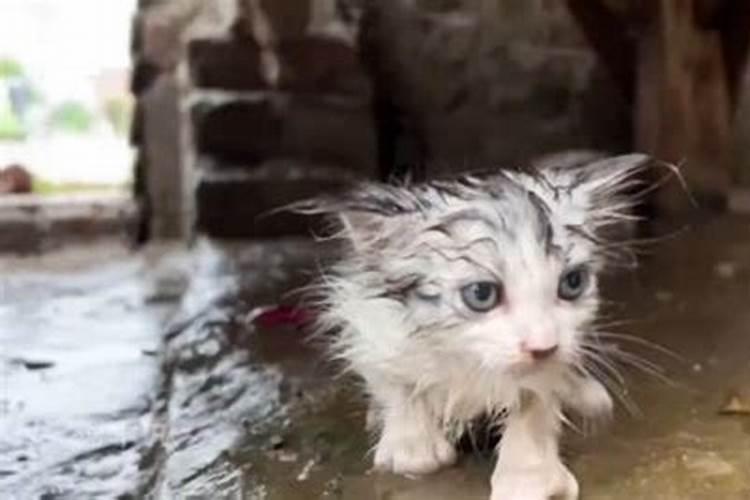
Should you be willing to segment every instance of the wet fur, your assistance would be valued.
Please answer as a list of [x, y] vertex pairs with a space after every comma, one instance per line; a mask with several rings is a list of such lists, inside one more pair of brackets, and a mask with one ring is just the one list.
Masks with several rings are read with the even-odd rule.
[[[648, 163], [643, 155], [627, 155], [569, 167], [548, 166], [523, 172], [506, 171], [469, 175], [452, 180], [397, 186], [370, 183], [337, 198], [323, 199], [296, 207], [303, 212], [330, 214], [338, 228], [337, 236], [347, 242], [347, 253], [324, 278], [318, 290], [321, 309], [320, 330], [335, 331], [330, 353], [362, 379], [371, 402], [370, 419], [378, 436], [374, 462], [380, 468], [404, 474], [428, 473], [456, 461], [455, 442], [468, 425], [481, 415], [495, 415], [494, 421], [507, 426], [498, 453], [498, 464], [492, 479], [494, 499], [541, 500], [553, 495], [576, 499], [578, 484], [560, 460], [557, 443], [566, 411], [572, 410], [591, 417], [606, 416], [612, 408], [612, 399], [586, 363], [597, 336], [595, 325], [600, 302], [596, 276], [629, 256], [620, 243], [612, 240], [613, 229], [630, 220], [640, 173]], [[465, 309], [457, 292], [464, 284], [481, 279], [503, 283], [507, 300], [492, 313], [480, 314]], [[572, 266], [587, 266], [593, 276], [584, 296], [573, 302], [561, 302], [556, 295], [560, 274]], [[520, 347], [528, 342], [556, 342], [560, 347], [554, 359], [538, 364], [529, 361]]]

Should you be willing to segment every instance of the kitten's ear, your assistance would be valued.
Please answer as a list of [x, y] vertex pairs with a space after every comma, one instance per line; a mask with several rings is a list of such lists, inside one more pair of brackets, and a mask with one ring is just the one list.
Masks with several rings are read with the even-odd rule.
[[341, 226], [341, 234], [352, 246], [354, 250], [359, 252], [364, 250], [372, 245], [382, 237], [386, 231], [386, 218], [380, 214], [369, 212], [349, 210], [344, 210], [336, 213]]
[[331, 221], [335, 235], [348, 241], [357, 252], [380, 246], [386, 242], [391, 242], [396, 236], [404, 234], [409, 216], [417, 212], [419, 204], [417, 198], [407, 189], [399, 187], [372, 183], [360, 185], [359, 187], [337, 196], [322, 197], [298, 203], [293, 206], [294, 211], [309, 215], [323, 215]]
[[575, 168], [571, 170], [575, 177], [572, 188], [583, 190], [588, 196], [604, 196], [625, 191], [641, 182], [637, 175], [646, 170], [652, 163], [652, 158], [644, 154], [635, 153], [626, 155], [605, 158], [590, 162]]
[[559, 176], [563, 179], [562, 185], [566, 186], [574, 200], [589, 210], [596, 209], [604, 209], [608, 206], [617, 205], [624, 202], [635, 202], [639, 192], [638, 187], [645, 184], [642, 174], [652, 165], [652, 158], [643, 154], [630, 154], [605, 158], [567, 169], [557, 169], [554, 175]]
[[563, 203], [563, 208], [571, 223], [576, 225], [585, 224], [593, 233], [602, 228], [617, 225], [625, 221], [633, 220], [633, 209], [639, 203], [646, 188], [646, 182], [642, 174], [653, 164], [652, 158], [643, 154], [630, 154], [601, 159], [573, 167], [554, 167], [547, 171], [546, 176], [554, 185], [564, 187], [568, 196]]

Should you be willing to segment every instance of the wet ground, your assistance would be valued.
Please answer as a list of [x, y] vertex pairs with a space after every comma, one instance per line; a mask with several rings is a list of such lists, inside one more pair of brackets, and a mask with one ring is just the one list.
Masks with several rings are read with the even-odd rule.
[[0, 261], [0, 497], [13, 499], [50, 498], [75, 495], [112, 497], [129, 491], [138, 479], [139, 443], [148, 427], [159, 363], [160, 336], [167, 318], [177, 305], [155, 300], [154, 282], [145, 274], [148, 257], [130, 255], [118, 245], [101, 244], [89, 249], [70, 250], [43, 257], [27, 258], [5, 258]]
[[[180, 498], [302, 500], [314, 498], [426, 500], [487, 498], [491, 458], [468, 454], [459, 466], [424, 479], [408, 480], [369, 472], [369, 440], [364, 430], [364, 408], [353, 381], [333, 375], [304, 333], [305, 318], [274, 305], [296, 301], [284, 292], [307, 280], [316, 258], [308, 242], [289, 241], [238, 247], [200, 244], [188, 258], [121, 256], [116, 264], [103, 253], [96, 263], [56, 263], [63, 270], [2, 261], [4, 299], [0, 304], [1, 367], [0, 390], [0, 498]], [[624, 367], [627, 387], [612, 426], [591, 437], [570, 432], [564, 450], [581, 481], [584, 499], [750, 499], [750, 264], [750, 220], [724, 218], [699, 224], [680, 235], [649, 247], [641, 268], [635, 274], [612, 277], [609, 294], [619, 305], [613, 311], [626, 322], [616, 328], [645, 340], [621, 340], [621, 345], [664, 370], [633, 359]], [[191, 283], [179, 306], [174, 302], [187, 275]], [[653, 342], [665, 347], [669, 352], [646, 345]]]

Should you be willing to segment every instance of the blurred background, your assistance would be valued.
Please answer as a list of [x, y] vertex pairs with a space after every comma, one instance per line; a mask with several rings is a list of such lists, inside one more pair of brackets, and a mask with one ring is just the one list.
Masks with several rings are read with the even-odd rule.
[[313, 315], [287, 292], [307, 282], [335, 252], [310, 241], [316, 220], [272, 210], [294, 201], [343, 189], [360, 180], [424, 179], [480, 168], [523, 168], [536, 164], [576, 164], [601, 155], [640, 151], [679, 166], [684, 185], [657, 168], [648, 179], [660, 183], [645, 203], [655, 244], [634, 277], [616, 280], [611, 293], [627, 305], [619, 313], [638, 320], [629, 348], [646, 349], [624, 364], [637, 373], [629, 389], [615, 388], [625, 408], [638, 401], [648, 410], [646, 422], [617, 419], [612, 437], [571, 445], [572, 465], [589, 487], [586, 498], [750, 499], [750, 446], [746, 446], [750, 400], [746, 305], [750, 289], [750, 82], [750, 2], [741, 0], [45, 0], [0, 0], [0, 498], [337, 498], [472, 499], [486, 496], [487, 460], [471, 461], [428, 484], [368, 476], [362, 402], [347, 383], [333, 384], [318, 352], [302, 340]]
[[[747, 8], [742, 1], [696, 0], [661, 6], [632, 0], [564, 1], [548, 0], [387, 1], [374, 3], [358, 0], [277, 3], [231, 0], [152, 2], [119, 1], [112, 4], [80, 0], [64, 5], [41, 1], [4, 0], [0, 62], [0, 168], [6, 168], [1, 191], [53, 195], [55, 201], [25, 197], [23, 204], [65, 203], [90, 219], [92, 202], [104, 203], [107, 221], [85, 223], [92, 236], [124, 225], [133, 241], [189, 238], [202, 232], [219, 237], [260, 237], [305, 233], [308, 223], [287, 215], [265, 220], [257, 215], [294, 200], [330, 190], [356, 179], [437, 176], [486, 166], [523, 167], [549, 154], [644, 152], [679, 165], [703, 209], [744, 208], [743, 186], [748, 178], [750, 115], [742, 90], [746, 85]], [[660, 208], [680, 212], [686, 198], [672, 187], [658, 195]], [[23, 251], [55, 244], [38, 231], [39, 241], [4, 241], [0, 247]]]
[[127, 139], [131, 121], [133, 100], [129, 90], [130, 68], [129, 46], [130, 26], [122, 21], [135, 15], [135, 2], [119, 2], [109, 5], [94, 1], [76, 1], [64, 6], [52, 1], [8, 1], [3, 3], [3, 14], [0, 27], [2, 98], [0, 116], [0, 156], [5, 164], [15, 162], [27, 166], [36, 183], [33, 191], [42, 193], [99, 187], [125, 190], [132, 179], [132, 152]]

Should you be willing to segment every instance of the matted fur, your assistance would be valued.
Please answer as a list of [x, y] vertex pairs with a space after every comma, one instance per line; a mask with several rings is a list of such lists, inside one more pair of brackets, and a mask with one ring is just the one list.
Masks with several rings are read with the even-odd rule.
[[[621, 245], [610, 239], [613, 227], [630, 219], [639, 177], [649, 160], [644, 155], [629, 155], [566, 168], [474, 174], [451, 180], [399, 186], [368, 183], [342, 196], [318, 201], [298, 207], [304, 212], [329, 214], [340, 229], [335, 236], [346, 241], [346, 254], [324, 277], [319, 288], [322, 330], [334, 332], [331, 353], [362, 379], [372, 402], [372, 415], [381, 434], [381, 448], [388, 435], [388, 415], [414, 404], [421, 419], [434, 422], [439, 436], [434, 461], [448, 463], [452, 458], [442, 443], [443, 436], [451, 441], [459, 430], [480, 414], [498, 414], [519, 408], [525, 394], [532, 394], [555, 411], [559, 421], [564, 407], [591, 413], [608, 412], [611, 402], [605, 393], [592, 402], [580, 388], [594, 378], [585, 365], [587, 339], [596, 335], [594, 324], [600, 302], [596, 276], [624, 254]], [[470, 311], [461, 301], [461, 287], [480, 280], [502, 284], [503, 302], [487, 314]], [[568, 269], [582, 266], [591, 271], [590, 283], [581, 297], [573, 301], [561, 301], [557, 296], [560, 277]], [[552, 342], [559, 347], [553, 359], [538, 363], [530, 360], [522, 348], [528, 344]], [[392, 461], [384, 466], [403, 473], [411, 468]]]

